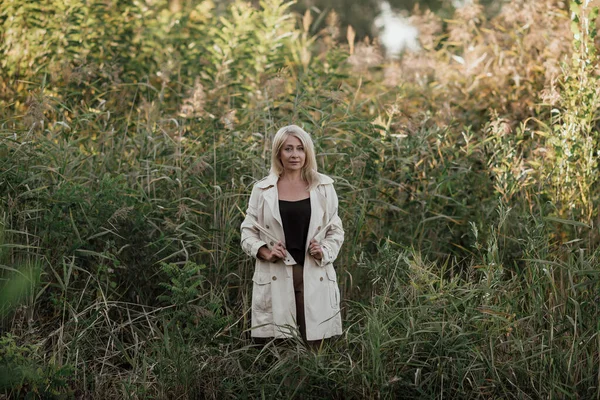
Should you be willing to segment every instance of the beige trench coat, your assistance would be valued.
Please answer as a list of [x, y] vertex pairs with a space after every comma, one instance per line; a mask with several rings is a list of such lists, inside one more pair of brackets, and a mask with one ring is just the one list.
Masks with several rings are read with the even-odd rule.
[[[273, 263], [256, 258], [259, 248], [265, 245], [270, 249], [279, 241], [286, 242], [279, 207], [277, 185], [278, 177], [272, 174], [254, 184], [245, 218], [241, 226], [241, 244], [244, 251], [256, 259], [255, 269], [253, 277], [252, 308], [252, 337], [274, 337], [278, 338], [294, 336], [297, 328], [292, 268], [295, 262], [288, 252], [286, 259]], [[310, 193], [311, 215], [306, 246], [306, 255], [303, 269], [305, 313], [307, 340], [318, 340], [341, 334], [340, 294], [335, 270], [332, 263], [336, 259], [344, 239], [344, 233], [341, 220], [338, 215], [338, 199], [333, 184], [333, 180], [325, 175], [318, 174], [319, 182]], [[317, 239], [323, 249], [323, 260], [314, 259], [308, 252], [309, 241], [313, 238]]]

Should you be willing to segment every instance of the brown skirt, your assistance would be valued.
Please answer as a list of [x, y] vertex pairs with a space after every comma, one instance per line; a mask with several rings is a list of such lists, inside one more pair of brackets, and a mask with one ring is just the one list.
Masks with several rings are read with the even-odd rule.
[[298, 325], [302, 338], [306, 341], [305, 307], [304, 309], [304, 295], [303, 272], [303, 266], [297, 264], [293, 266], [293, 282], [295, 298], [296, 310], [296, 322]]

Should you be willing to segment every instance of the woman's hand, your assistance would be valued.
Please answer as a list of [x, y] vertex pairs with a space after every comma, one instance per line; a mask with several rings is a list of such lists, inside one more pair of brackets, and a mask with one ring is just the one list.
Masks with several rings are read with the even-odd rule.
[[322, 259], [323, 255], [322, 247], [320, 245], [315, 239], [311, 239], [309, 246], [309, 254], [313, 256], [315, 259], [320, 260]]
[[263, 259], [270, 262], [275, 262], [286, 257], [286, 250], [282, 242], [280, 241], [275, 244], [270, 251], [265, 245], [259, 249], [258, 254], [259, 258]]

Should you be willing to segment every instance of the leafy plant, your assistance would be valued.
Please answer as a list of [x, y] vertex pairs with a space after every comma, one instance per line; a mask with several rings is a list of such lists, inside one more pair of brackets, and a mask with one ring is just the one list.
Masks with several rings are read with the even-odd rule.
[[13, 398], [40, 399], [65, 399], [73, 396], [71, 385], [73, 374], [72, 366], [43, 365], [39, 356], [40, 350], [39, 346], [30, 344], [18, 345], [17, 339], [10, 334], [0, 336], [0, 393]]
[[[476, 2], [454, 11], [450, 20], [424, 9], [414, 9], [409, 20], [419, 29], [422, 50], [387, 60], [377, 40], [357, 39], [353, 28], [342, 33], [335, 14], [312, 9], [297, 16], [288, 2], [267, 0], [251, 5], [243, 2], [125, 1], [12, 1], [0, 3], [0, 56], [3, 72], [0, 83], [0, 278], [3, 340], [7, 367], [20, 373], [5, 381], [2, 396], [69, 396], [71, 388], [88, 397], [173, 398], [301, 397], [306, 398], [508, 398], [597, 397], [598, 319], [597, 228], [598, 186], [595, 178], [598, 116], [594, 44], [594, 10], [577, 1], [510, 1], [489, 14]], [[313, 135], [319, 170], [335, 178], [346, 239], [336, 265], [343, 301], [344, 335], [315, 350], [296, 340], [255, 344], [249, 337], [253, 261], [239, 249], [239, 228], [253, 183], [268, 173], [272, 137], [280, 126], [297, 122]]]

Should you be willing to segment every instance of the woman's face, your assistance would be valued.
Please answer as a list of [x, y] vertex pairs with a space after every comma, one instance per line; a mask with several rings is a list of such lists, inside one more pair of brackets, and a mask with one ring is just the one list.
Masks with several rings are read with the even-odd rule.
[[284, 168], [284, 170], [289, 171], [301, 170], [305, 163], [306, 157], [304, 147], [301, 141], [296, 137], [292, 135], [288, 135], [281, 148], [279, 156], [281, 162]]

